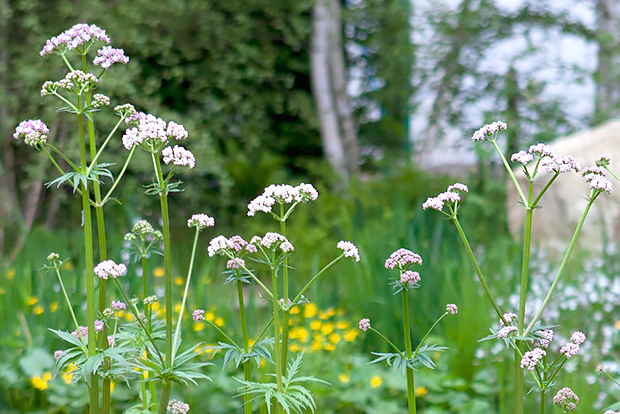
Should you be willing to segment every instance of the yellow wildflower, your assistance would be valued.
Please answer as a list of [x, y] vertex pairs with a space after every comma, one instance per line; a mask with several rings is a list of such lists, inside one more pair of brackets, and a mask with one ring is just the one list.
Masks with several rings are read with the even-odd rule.
[[31, 382], [34, 388], [35, 388], [42, 391], [48, 388], [48, 381], [50, 381], [52, 377], [50, 372], [46, 372], [41, 376], [36, 376], [31, 379]]
[[290, 314], [292, 315], [296, 315], [300, 313], [300, 308], [297, 304], [290, 309]]
[[339, 335], [335, 333], [333, 333], [329, 336], [329, 340], [334, 344], [337, 344], [341, 339]]
[[27, 304], [27, 305], [31, 306], [35, 305], [38, 301], [38, 298], [36, 296], [32, 296], [28, 298], [26, 302]]
[[311, 348], [313, 350], [317, 350], [321, 349], [322, 345], [323, 344], [319, 341], [314, 341], [313, 343], [312, 341]]
[[317, 307], [313, 303], [309, 303], [305, 305], [304, 312], [304, 317], [306, 318], [310, 318], [315, 316], [317, 312]]
[[334, 328], [334, 324], [332, 323], [327, 323], [322, 326], [321, 331], [324, 335], [328, 335], [333, 332]]
[[215, 318], [215, 314], [212, 312], [210, 311], [206, 313], [205, 314], [204, 316], [206, 320], [210, 322], [214, 322]]
[[370, 384], [372, 388], [376, 388], [380, 386], [382, 382], [382, 378], [379, 376], [373, 376], [371, 379]]
[[340, 382], [344, 383], [348, 383], [350, 380], [350, 376], [347, 374], [341, 373], [338, 377], [340, 381]]
[[335, 347], [332, 343], [329, 343], [325, 345], [324, 348], [327, 351], [332, 351], [336, 348]]
[[174, 283], [178, 286], [179, 286], [183, 285], [184, 279], [182, 277], [178, 276], [174, 279]]
[[329, 314], [326, 312], [320, 312], [318, 316], [319, 316], [319, 319], [324, 320], [329, 318]]
[[55, 302], [51, 302], [50, 307], [50, 311], [53, 313], [57, 311], [58, 307], [58, 303], [54, 301]]
[[181, 305], [182, 304], [178, 303], [174, 305], [174, 312], [179, 313], [181, 309]]
[[42, 306], [38, 305], [33, 308], [33, 313], [36, 315], [40, 315], [44, 312], [44, 308]]
[[428, 392], [427, 388], [423, 386], [419, 387], [418, 386], [415, 390], [416, 396], [420, 397], [426, 395]]
[[135, 319], [133, 314], [129, 312], [125, 313], [125, 319], [128, 321], [133, 321]]
[[615, 322], [615, 326], [619, 331], [620, 329], [620, 320]]
[[222, 318], [221, 317], [217, 317], [216, 319], [215, 317], [214, 323], [216, 326], [221, 327], [224, 325], [224, 322]]
[[198, 322], [193, 325], [193, 330], [197, 332], [204, 330], [205, 326], [206, 325], [202, 322]]
[[248, 345], [251, 347], [253, 347], [255, 343], [255, 340], [251, 339], [248, 340]]
[[164, 275], [164, 269], [161, 267], [155, 267], [153, 273], [156, 278], [162, 278]]
[[10, 280], [14, 279], [15, 275], [15, 270], [13, 269], [8, 269], [6, 273], [6, 277], [9, 281]]
[[347, 331], [343, 336], [345, 340], [349, 342], [353, 342], [355, 340], [359, 333], [359, 331], [357, 330], [352, 329], [352, 330]]
[[320, 329], [322, 324], [321, 321], [317, 320], [315, 320], [310, 323], [310, 328], [313, 330], [318, 330]]
[[330, 308], [326, 313], [328, 317], [330, 317], [334, 316], [336, 312], [335, 311], [333, 308]]
[[300, 350], [300, 349], [299, 345], [295, 344], [292, 344], [289, 346], [289, 350], [292, 352], [296, 352]]
[[343, 321], [340, 321], [336, 324], [336, 328], [342, 330], [348, 329], [349, 325], [347, 322]]

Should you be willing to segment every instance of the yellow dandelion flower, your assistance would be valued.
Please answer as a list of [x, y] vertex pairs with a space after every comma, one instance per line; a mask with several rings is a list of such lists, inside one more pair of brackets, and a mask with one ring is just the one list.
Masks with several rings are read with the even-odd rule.
[[205, 324], [202, 322], [198, 322], [193, 325], [193, 330], [197, 332], [201, 331], [205, 329]]
[[350, 376], [347, 374], [342, 373], [342, 374], [339, 375], [338, 378], [339, 379], [341, 383], [349, 383], [350, 379]]
[[38, 305], [33, 308], [33, 313], [36, 315], [40, 315], [44, 312], [44, 308], [42, 306]]
[[322, 347], [322, 343], [319, 341], [314, 341], [313, 343], [312, 341], [311, 348], [313, 350], [320, 350]]
[[321, 321], [317, 320], [315, 320], [310, 323], [310, 328], [315, 331], [321, 329], [321, 325], [322, 325]]
[[309, 303], [305, 305], [304, 312], [304, 317], [306, 318], [310, 318], [315, 316], [317, 312], [317, 307], [313, 303]]
[[296, 315], [300, 313], [300, 308], [297, 304], [290, 309], [290, 314], [292, 315]]
[[217, 317], [216, 319], [215, 317], [214, 323], [216, 326], [221, 327], [224, 325], [224, 321], [221, 317]]
[[9, 280], [13, 280], [15, 276], [15, 272], [16, 273], [14, 269], [8, 269], [6, 273], [6, 278]]
[[334, 344], [337, 344], [341, 339], [339, 335], [335, 333], [333, 333], [329, 336], [329, 340]]
[[32, 296], [28, 298], [26, 302], [28, 306], [32, 306], [36, 304], [38, 302], [38, 298], [36, 296]]
[[157, 278], [162, 278], [164, 275], [164, 268], [160, 267], [155, 267], [153, 271], [153, 275]]
[[299, 345], [295, 344], [291, 344], [289, 347], [289, 350], [292, 352], [298, 352], [300, 349]]
[[329, 351], [333, 351], [335, 348], [334, 344], [330, 343], [329, 343], [324, 346], [324, 350]]
[[334, 324], [332, 323], [327, 323], [322, 326], [321, 331], [324, 335], [328, 335], [333, 332], [334, 328]]
[[184, 281], [183, 277], [177, 276], [174, 280], [175, 285], [179, 286], [183, 285]]
[[371, 379], [370, 384], [372, 388], [376, 388], [380, 386], [382, 383], [382, 378], [379, 376], [373, 376]]
[[320, 312], [318, 316], [320, 318], [318, 319], [324, 320], [329, 318], [329, 314], [326, 312]]
[[58, 307], [58, 303], [54, 301], [55, 302], [51, 302], [50, 307], [50, 312], [54, 313], [55, 312], [57, 311]]
[[31, 382], [34, 388], [35, 388], [42, 391], [48, 388], [48, 380], [49, 382], [52, 378], [51, 374], [50, 372], [46, 372], [41, 376], [36, 376], [31, 379]]
[[352, 330], [347, 331], [343, 336], [345, 340], [349, 342], [353, 342], [355, 340], [359, 333], [359, 331], [357, 330], [352, 329]]
[[331, 309], [328, 309], [326, 313], [328, 317], [331, 317], [335, 315], [336, 313], [334, 309], [333, 308], [329, 308]]
[[339, 321], [336, 325], [336, 328], [342, 330], [344, 330], [349, 328], [349, 324], [347, 322], [343, 321]]
[[297, 337], [301, 342], [305, 342], [308, 340], [309, 334], [308, 330], [307, 329], [303, 327], [299, 327], [298, 329], [297, 327]]
[[418, 386], [415, 390], [416, 396], [420, 397], [426, 395], [428, 392], [427, 388], [423, 386], [419, 387]]
[[127, 321], [133, 321], [135, 319], [133, 314], [129, 312], [126, 312], [124, 316]]

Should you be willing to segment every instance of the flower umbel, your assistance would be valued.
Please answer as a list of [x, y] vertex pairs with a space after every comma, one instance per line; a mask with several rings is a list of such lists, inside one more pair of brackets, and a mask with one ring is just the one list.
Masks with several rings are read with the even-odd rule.
[[48, 127], [41, 120], [38, 119], [34, 120], [30, 120], [22, 121], [17, 127], [13, 136], [14, 139], [24, 139], [24, 141], [28, 146], [38, 147], [46, 142], [49, 131]]
[[566, 412], [574, 411], [576, 408], [576, 404], [579, 402], [579, 398], [570, 388], [566, 387], [559, 390], [556, 394], [553, 399], [553, 403], [561, 408]]
[[96, 41], [100, 41], [104, 43], [110, 43], [110, 39], [104, 30], [95, 25], [81, 24], [77, 24], [64, 32], [46, 41], [46, 43], [40, 53], [41, 56], [45, 56], [54, 52], [62, 54], [69, 50], [74, 50], [83, 45], [88, 45], [88, 44]]
[[362, 319], [361, 319], [359, 323], [359, 329], [365, 332], [371, 327], [370, 320], [366, 318]]
[[507, 124], [501, 121], [497, 121], [490, 124], [485, 125], [474, 133], [471, 139], [475, 142], [489, 139], [494, 140], [497, 133], [501, 130], [507, 130]]
[[337, 248], [343, 250], [344, 257], [353, 258], [354, 261], [359, 262], [360, 260], [359, 252], [357, 247], [352, 243], [348, 241], [341, 241], [337, 243]]
[[100, 278], [106, 280], [111, 277], [111, 278], [115, 278], [125, 276], [127, 272], [127, 267], [123, 264], [118, 264], [111, 260], [105, 260], [97, 265], [94, 269], [94, 273]]

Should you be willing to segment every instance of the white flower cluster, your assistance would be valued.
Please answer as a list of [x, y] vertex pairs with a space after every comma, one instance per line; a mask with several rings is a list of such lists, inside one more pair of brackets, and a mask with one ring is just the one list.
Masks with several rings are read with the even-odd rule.
[[582, 174], [586, 183], [588, 183], [590, 188], [597, 191], [604, 192], [611, 194], [613, 190], [611, 181], [607, 177], [607, 171], [602, 167], [587, 167], [582, 170]]
[[538, 332], [539, 338], [535, 341], [535, 345], [540, 347], [541, 348], [548, 348], [554, 336], [554, 331], [552, 330], [542, 330]]
[[254, 216], [258, 212], [270, 213], [276, 202], [281, 204], [302, 203], [318, 199], [318, 191], [310, 184], [303, 183], [295, 187], [286, 184], [278, 185], [271, 185], [265, 188], [263, 193], [248, 203], [248, 216]]
[[442, 211], [445, 204], [454, 204], [461, 201], [461, 194], [470, 191], [466, 185], [460, 183], [456, 183], [447, 187], [447, 191], [441, 193], [435, 197], [429, 197], [423, 204], [423, 210], [433, 209], [438, 211]]
[[354, 261], [359, 262], [360, 260], [359, 252], [357, 247], [351, 242], [347, 241], [341, 241], [337, 243], [337, 248], [342, 250], [345, 257], [354, 259]]
[[259, 245], [268, 249], [279, 249], [281, 252], [286, 253], [294, 251], [294, 247], [288, 240], [285, 236], [274, 232], [267, 232], [264, 237], [255, 236], [251, 239], [250, 244], [257, 246]]
[[566, 412], [573, 411], [576, 409], [576, 405], [579, 401], [579, 398], [570, 388], [566, 387], [559, 390], [556, 394], [553, 399], [553, 403], [558, 406], [562, 408]]
[[192, 227], [197, 227], [201, 230], [207, 227], [211, 227], [215, 226], [215, 219], [211, 217], [206, 214], [201, 213], [192, 215], [190, 219], [187, 220], [187, 226], [191, 228]]
[[14, 139], [18, 139], [23, 138], [27, 145], [35, 147], [43, 144], [46, 142], [49, 131], [48, 126], [39, 119], [31, 120], [22, 121], [17, 127], [13, 136]]
[[81, 24], [77, 24], [64, 32], [46, 41], [46, 43], [40, 53], [41, 57], [54, 52], [64, 53], [68, 50], [73, 50], [84, 44], [96, 41], [100, 41], [106, 43], [110, 43], [110, 39], [104, 30], [95, 25]]
[[187, 413], [190, 409], [190, 408], [189, 404], [173, 399], [169, 401], [167, 408], [173, 414], [187, 414]]
[[452, 315], [456, 315], [458, 313], [458, 309], [457, 305], [453, 304], [447, 304], [446, 307], [446, 312]]
[[474, 133], [471, 139], [475, 142], [485, 140], [489, 137], [493, 136], [501, 130], [507, 130], [507, 124], [501, 121], [497, 121], [490, 124], [485, 125]]
[[578, 172], [581, 170], [581, 166], [578, 163], [573, 156], [567, 155], [557, 154], [559, 155], [553, 155], [549, 157], [545, 157], [541, 162], [541, 164], [546, 171], [550, 173], [559, 173]]
[[580, 345], [584, 343], [586, 339], [586, 337], [584, 333], [577, 331], [572, 334], [569, 342], [564, 345], [560, 350], [560, 353], [566, 355], [564, 356], [568, 359], [576, 355], [580, 352]]
[[137, 122], [138, 126], [130, 129], [126, 130], [122, 140], [124, 147], [129, 150], [136, 145], [140, 146], [149, 151], [157, 151], [168, 143], [169, 139], [183, 140], [187, 138], [188, 134], [184, 127], [171, 121], [167, 123], [162, 119], [150, 114], [136, 113], [127, 118], [127, 122]]
[[110, 98], [105, 95], [101, 94], [95, 94], [93, 97], [92, 106], [95, 108], [100, 108], [104, 106], [109, 106], [110, 104]]
[[127, 267], [123, 264], [118, 264], [111, 260], [105, 260], [97, 265], [94, 269], [94, 273], [100, 278], [106, 280], [111, 277], [111, 278], [115, 278], [125, 276], [127, 272]]
[[237, 235], [233, 236], [229, 239], [222, 235], [221, 235], [211, 240], [207, 250], [210, 257], [211, 257], [217, 254], [224, 254], [228, 252], [232, 254], [238, 254], [243, 252], [254, 253], [258, 252], [256, 246], [249, 244], [241, 237]]
[[195, 158], [192, 152], [180, 146], [176, 145], [173, 147], [165, 147], [162, 151], [163, 160], [165, 164], [170, 164], [171, 162], [176, 166], [186, 166], [191, 169], [195, 167]]
[[531, 351], [524, 352], [520, 365], [522, 369], [524, 368], [533, 371], [537, 363], [546, 355], [546, 351], [540, 348], [536, 348]]

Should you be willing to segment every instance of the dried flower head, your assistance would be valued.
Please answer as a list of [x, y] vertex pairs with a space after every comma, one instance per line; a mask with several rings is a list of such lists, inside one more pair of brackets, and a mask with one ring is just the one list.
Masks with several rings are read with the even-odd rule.
[[127, 267], [123, 264], [118, 264], [111, 260], [105, 260], [97, 265], [94, 269], [94, 273], [100, 278], [106, 280], [110, 277], [115, 278], [125, 276], [127, 272]]
[[337, 248], [342, 250], [345, 257], [354, 259], [354, 261], [359, 262], [360, 260], [359, 252], [357, 247], [352, 243], [348, 241], [339, 241], [336, 246]]
[[49, 131], [48, 127], [41, 120], [38, 119], [34, 120], [28, 120], [20, 122], [13, 135], [13, 139], [23, 139], [26, 144], [33, 147], [37, 147], [44, 144], [46, 142]]
[[489, 139], [494, 140], [497, 133], [501, 130], [507, 130], [507, 124], [501, 121], [497, 121], [490, 124], [485, 125], [474, 133], [471, 139], [475, 142]]

